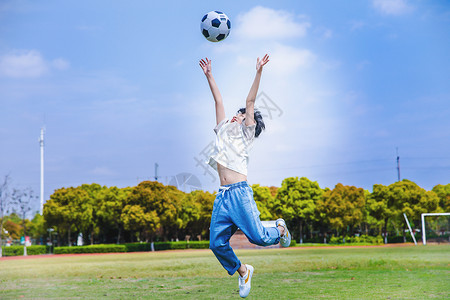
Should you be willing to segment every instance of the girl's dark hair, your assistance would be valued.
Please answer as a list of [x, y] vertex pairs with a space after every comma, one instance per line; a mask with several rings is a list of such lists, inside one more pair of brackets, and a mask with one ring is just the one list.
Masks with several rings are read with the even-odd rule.
[[[254, 109], [254, 119], [256, 123], [255, 133], [255, 137], [258, 137], [265, 128], [265, 124], [264, 123], [263, 118], [260, 111], [256, 109]], [[239, 113], [245, 114], [246, 110], [246, 108], [242, 108], [238, 110], [238, 114]]]

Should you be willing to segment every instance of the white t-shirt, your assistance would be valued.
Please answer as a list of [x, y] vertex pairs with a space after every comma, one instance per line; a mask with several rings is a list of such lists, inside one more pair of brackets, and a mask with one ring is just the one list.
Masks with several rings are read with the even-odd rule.
[[214, 129], [216, 136], [215, 145], [212, 153], [207, 163], [212, 166], [217, 172], [217, 163], [218, 163], [227, 168], [247, 176], [247, 169], [249, 158], [249, 151], [251, 150], [255, 136], [256, 123], [255, 125], [246, 126], [244, 121], [241, 125], [237, 122], [232, 123], [227, 119], [223, 119]]

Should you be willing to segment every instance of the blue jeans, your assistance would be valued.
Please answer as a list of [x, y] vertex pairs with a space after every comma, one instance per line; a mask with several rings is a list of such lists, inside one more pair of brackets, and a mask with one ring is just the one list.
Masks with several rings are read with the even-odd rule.
[[267, 246], [279, 243], [280, 237], [280, 233], [277, 227], [267, 228], [263, 227], [259, 217], [260, 213], [253, 198], [253, 191], [246, 181], [242, 181], [237, 183], [221, 186], [215, 200], [211, 219], [210, 230], [210, 248], [224, 268], [227, 270], [229, 275], [233, 275], [241, 265], [241, 263], [235, 254], [229, 243], [231, 237], [239, 227], [251, 243], [262, 246]]

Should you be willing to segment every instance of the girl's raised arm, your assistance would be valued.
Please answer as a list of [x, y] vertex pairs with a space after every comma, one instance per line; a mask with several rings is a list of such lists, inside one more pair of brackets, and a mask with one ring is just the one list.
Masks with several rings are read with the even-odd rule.
[[256, 124], [255, 120], [254, 119], [254, 106], [256, 99], [257, 94], [259, 87], [261, 77], [263, 68], [263, 66], [269, 62], [269, 58], [268, 54], [264, 54], [266, 55], [260, 60], [258, 56], [257, 60], [256, 69], [256, 73], [255, 78], [248, 95], [246, 101], [246, 110], [245, 125], [247, 126]]
[[215, 81], [212, 74], [211, 67], [211, 62], [212, 61], [207, 58], [200, 60], [199, 64], [203, 71], [208, 81], [211, 92], [212, 92], [215, 103], [216, 119], [216, 124], [218, 124], [223, 120], [225, 119], [225, 111], [224, 109], [222, 97]]

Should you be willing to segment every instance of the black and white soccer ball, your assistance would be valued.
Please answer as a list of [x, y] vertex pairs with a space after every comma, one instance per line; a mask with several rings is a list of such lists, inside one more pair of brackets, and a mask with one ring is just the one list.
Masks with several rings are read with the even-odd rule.
[[202, 19], [201, 24], [201, 31], [207, 40], [213, 42], [218, 42], [223, 40], [229, 35], [231, 27], [231, 23], [229, 19], [223, 12], [217, 11], [211, 11], [205, 15]]

